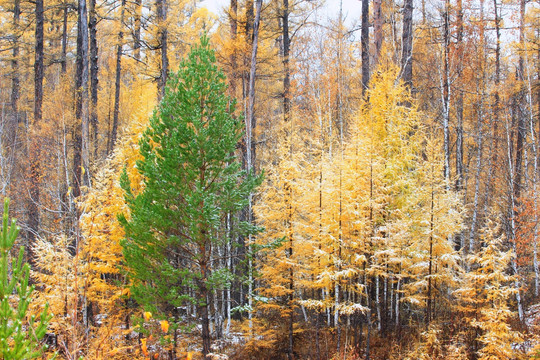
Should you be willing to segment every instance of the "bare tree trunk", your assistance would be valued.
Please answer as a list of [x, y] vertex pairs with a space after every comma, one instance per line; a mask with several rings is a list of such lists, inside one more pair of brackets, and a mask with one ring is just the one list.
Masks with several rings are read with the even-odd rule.
[[35, 52], [34, 75], [35, 80], [34, 95], [35, 96], [34, 103], [34, 124], [40, 124], [42, 119], [43, 86], [44, 72], [44, 4], [43, 0], [36, 0], [35, 5], [36, 26], [35, 31]]
[[378, 66], [380, 54], [382, 48], [383, 36], [383, 27], [382, 4], [382, 0], [374, 0], [374, 6], [373, 13], [374, 21], [373, 19], [374, 27], [374, 38], [375, 48], [374, 61], [374, 66]]
[[[517, 111], [517, 118], [518, 122], [517, 127], [516, 156], [514, 174], [514, 199], [518, 208], [520, 203], [521, 191], [522, 165], [523, 160], [524, 142], [526, 134], [525, 123], [525, 117], [521, 108], [522, 97], [521, 99], [521, 95], [517, 101], [516, 111], [519, 107], [519, 111]], [[524, 49], [524, 41], [525, 33], [524, 35], [525, 12], [526, 0], [520, 0], [520, 33], [519, 38], [521, 49]], [[522, 81], [524, 80], [524, 63], [523, 50], [519, 52], [518, 73], [518, 79]]]
[[160, 43], [161, 55], [161, 63], [160, 74], [158, 80], [158, 100], [161, 100], [163, 98], [168, 75], [168, 71], [169, 63], [167, 50], [168, 46], [168, 42], [167, 17], [167, 0], [156, 0], [158, 24], [159, 29], [158, 34]]
[[290, 91], [290, 79], [289, 56], [290, 49], [289, 26], [289, 0], [283, 0], [282, 24], [283, 56], [284, 77], [283, 80], [283, 101], [284, 121], [288, 122], [289, 120], [291, 104]]
[[[288, 305], [289, 309], [288, 338], [288, 351], [287, 356], [289, 360], [294, 360], [294, 321], [294, 274], [292, 265], [289, 265], [289, 284]], [[293, 252], [293, 232], [292, 225], [293, 221], [292, 198], [292, 191], [289, 183], [285, 184], [285, 191], [286, 191], [289, 203], [287, 208], [288, 214], [287, 222], [288, 234], [289, 245], [287, 255], [289, 262], [292, 262]]]
[[[246, 142], [246, 166], [248, 171], [254, 171], [254, 145], [252, 136], [255, 125], [254, 107], [255, 97], [255, 84], [258, 46], [259, 28], [262, 4], [262, 0], [256, 0], [256, 10], [255, 19], [253, 25], [253, 37], [250, 72], [249, 77], [249, 86], [247, 112], [245, 121], [246, 127], [246, 132], [245, 136]], [[251, 258], [249, 256], [248, 265], [248, 305], [251, 310], [253, 303], [253, 266]], [[251, 222], [252, 218], [253, 194], [249, 193], [248, 214], [248, 221]], [[250, 329], [252, 329], [252, 312], [248, 313]], [[251, 244], [251, 234], [249, 237], [249, 244]]]
[[[76, 86], [77, 90], [76, 99], [76, 117], [81, 125], [80, 129], [76, 127], [74, 133], [74, 150], [73, 171], [74, 175], [73, 186], [73, 196], [78, 197], [81, 193], [81, 186], [89, 185], [89, 160], [88, 137], [89, 132], [88, 95], [88, 77], [89, 73], [88, 64], [88, 26], [87, 17], [86, 0], [79, 0], [78, 5], [78, 20], [77, 43], [76, 76]], [[73, 247], [76, 248], [76, 243]]]
[[368, 89], [370, 76], [369, 51], [369, 0], [362, 0], [362, 10], [361, 33], [361, 47], [362, 69], [362, 95]]
[[458, 0], [457, 3], [458, 12], [457, 17], [457, 42], [456, 46], [458, 59], [457, 64], [458, 68], [457, 68], [459, 83], [456, 98], [456, 116], [457, 120], [456, 129], [456, 190], [460, 192], [463, 188], [463, 158], [464, 154], [463, 143], [463, 95], [461, 78], [462, 74], [462, 62], [459, 61], [463, 54], [463, 15], [462, 0]]
[[253, 42], [254, 34], [253, 35], [254, 21], [254, 0], [248, 0], [246, 1], [245, 16], [246, 18], [245, 27], [246, 40]]
[[[245, 5], [245, 22], [244, 27], [245, 37], [248, 47], [253, 45], [253, 33], [252, 33], [254, 18], [254, 14], [253, 10], [254, 6], [254, 0], [246, 0]], [[249, 67], [249, 60], [248, 56], [244, 56], [243, 61], [244, 65], [242, 75], [242, 85], [243, 89], [242, 93], [244, 105], [244, 111], [247, 115], [248, 108], [249, 86], [250, 79], [249, 78], [249, 71], [247, 70]]]
[[98, 74], [99, 70], [98, 63], [97, 27], [97, 19], [95, 5], [96, 7], [96, 0], [90, 0], [89, 5], [89, 25], [90, 47], [90, 87], [91, 91], [90, 100], [90, 124], [92, 128], [93, 155], [96, 159], [99, 145], [98, 138], [98, 117], [97, 113], [98, 99]]
[[89, 149], [89, 104], [88, 99], [89, 85], [89, 56], [88, 29], [87, 0], [79, 0], [79, 8], [81, 23], [80, 21], [82, 44], [81, 51], [80, 53], [82, 62], [81, 85], [80, 89], [81, 97], [81, 122], [82, 144], [82, 150], [81, 154], [82, 158], [82, 165], [84, 168], [84, 173], [81, 179], [84, 186], [90, 186], [90, 172]]
[[413, 85], [412, 80], [412, 65], [413, 59], [412, 55], [413, 39], [413, 0], [405, 0], [404, 6], [403, 19], [402, 44], [401, 71], [401, 77], [405, 84], [408, 90], [412, 90]]
[[69, 6], [66, 1], [63, 4], [63, 18], [62, 35], [61, 46], [62, 44], [61, 65], [61, 72], [63, 75], [66, 71], [67, 67], [67, 42], [68, 22]]
[[[474, 246], [476, 234], [476, 230], [478, 219], [478, 214], [480, 190], [480, 178], [482, 166], [483, 140], [484, 135], [483, 134], [483, 101], [482, 99], [480, 106], [478, 118], [478, 135], [477, 133], [478, 141], [477, 164], [475, 182], [475, 189], [473, 207], [473, 212], [469, 235], [469, 254], [474, 254]], [[483, 100], [483, 94], [482, 97]]]
[[108, 153], [110, 154], [114, 148], [115, 142], [116, 142], [119, 119], [120, 103], [121, 79], [121, 70], [122, 72], [121, 63], [122, 57], [123, 39], [124, 35], [123, 30], [124, 17], [125, 9], [125, 0], [121, 0], [120, 19], [120, 29], [118, 35], [118, 42], [116, 50], [116, 64], [115, 87], [115, 99], [113, 117], [113, 123], [110, 138]]
[[450, 104], [449, 67], [449, 44], [450, 46], [449, 22], [450, 0], [445, 0], [445, 8], [443, 16], [444, 20], [443, 37], [444, 44], [443, 59], [442, 90], [443, 121], [444, 143], [444, 176], [448, 187], [450, 180], [450, 137], [449, 132], [450, 110]]
[[19, 61], [19, 26], [21, 9], [20, 8], [20, 0], [14, 0], [13, 17], [13, 44], [11, 66], [12, 75], [11, 98], [11, 109], [13, 121], [13, 129], [17, 128], [19, 121], [19, 110], [20, 84]]
[[515, 190], [512, 188], [515, 184], [513, 180], [515, 177], [513, 170], [512, 157], [511, 130], [507, 120], [506, 125], [507, 149], [507, 157], [510, 189], [509, 194], [510, 199], [509, 204], [508, 215], [510, 219], [510, 233], [508, 237], [512, 245], [513, 256], [511, 263], [515, 278], [514, 279], [514, 285], [516, 292], [516, 299], [518, 310], [518, 314], [520, 321], [523, 321], [524, 315], [522, 304], [521, 295], [519, 274], [516, 259], [517, 250], [515, 241], [517, 232], [516, 219], [515, 220], [516, 215], [515, 211], [516, 207], [516, 199], [514, 198]]
[[42, 120], [43, 83], [44, 75], [44, 4], [43, 0], [36, 0], [35, 5], [36, 26], [35, 29], [35, 52], [34, 75], [34, 117], [33, 126], [34, 130], [30, 136], [30, 146], [29, 150], [30, 160], [30, 184], [28, 204], [28, 219], [29, 233], [28, 238], [29, 260], [32, 265], [34, 262], [33, 246], [39, 230], [40, 218], [39, 208], [40, 198], [40, 176], [41, 172], [40, 155], [40, 145], [37, 130], [41, 124]]
[[134, 56], [137, 61], [139, 61], [141, 56], [141, 27], [142, 5], [142, 0], [135, 0], [134, 5], [135, 3], [134, 26], [134, 33], [133, 31], [134, 42], [133, 46], [134, 52]]
[[[238, 33], [238, 5], [237, 0], [231, 0], [230, 3], [229, 16], [231, 36], [231, 40], [234, 44], [236, 42]], [[236, 97], [236, 87], [238, 66], [237, 63], [237, 54], [235, 49], [232, 53], [230, 57], [231, 67], [231, 75], [229, 80], [230, 84], [230, 90], [231, 96]]]
[[201, 316], [202, 333], [203, 351], [202, 350], [203, 359], [207, 359], [207, 355], [211, 352], [211, 342], [210, 329], [209, 309], [209, 296], [207, 286], [206, 284], [207, 278], [206, 270], [203, 267], [202, 274], [203, 278], [199, 281], [201, 281], [198, 292], [199, 292], [199, 304], [197, 309], [197, 313]]
[[[433, 286], [432, 282], [433, 266], [433, 239], [434, 217], [434, 195], [433, 180], [432, 178], [431, 190], [430, 218], [430, 226], [429, 249], [429, 256], [428, 279], [427, 296], [426, 319], [426, 327], [428, 327], [431, 321], [432, 315], [433, 300], [432, 291]], [[434, 170], [432, 165], [432, 177]]]
[[490, 155], [489, 159], [490, 165], [488, 169], [488, 173], [485, 200], [485, 209], [489, 206], [491, 198], [493, 180], [496, 174], [496, 168], [498, 160], [499, 142], [498, 125], [499, 127], [500, 99], [499, 90], [501, 74], [500, 58], [501, 50], [501, 46], [500, 19], [497, 0], [493, 0], [495, 20], [496, 39], [495, 56], [495, 72], [493, 101], [492, 132], [492, 142], [490, 150]]

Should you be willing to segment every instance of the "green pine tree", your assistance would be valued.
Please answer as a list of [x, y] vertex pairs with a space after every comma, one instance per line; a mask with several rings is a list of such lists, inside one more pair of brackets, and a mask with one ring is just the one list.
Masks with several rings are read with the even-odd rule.
[[5, 197], [2, 227], [0, 237], [0, 350], [1, 358], [5, 360], [26, 359], [40, 358], [45, 346], [40, 343], [46, 333], [48, 324], [52, 316], [48, 315], [48, 306], [42, 311], [37, 321], [35, 315], [29, 315], [28, 310], [32, 297], [34, 286], [29, 286], [29, 263], [23, 263], [24, 247], [20, 248], [16, 263], [11, 263], [10, 251], [14, 246], [19, 230], [13, 218], [10, 224], [8, 217], [9, 199]]
[[[209, 311], [209, 295], [215, 290], [226, 286], [230, 275], [223, 269], [218, 269], [215, 248], [225, 243], [227, 234], [224, 223], [227, 215], [237, 213], [246, 206], [248, 196], [260, 182], [262, 178], [245, 173], [234, 154], [242, 135], [242, 121], [233, 117], [234, 103], [226, 94], [225, 76], [217, 67], [214, 51], [210, 49], [208, 38], [203, 36], [200, 46], [193, 47], [177, 73], [170, 76], [164, 96], [140, 142], [140, 151], [143, 159], [136, 164], [144, 179], [144, 190], [139, 194], [132, 193], [130, 182], [125, 171], [121, 180], [131, 214], [118, 216], [126, 231], [126, 237], [122, 244], [129, 275], [132, 280], [131, 294], [146, 310], [157, 312], [174, 320], [176, 308], [194, 302], [202, 325], [203, 357], [210, 352]], [[244, 222], [237, 227], [245, 235], [256, 232], [256, 228]]]

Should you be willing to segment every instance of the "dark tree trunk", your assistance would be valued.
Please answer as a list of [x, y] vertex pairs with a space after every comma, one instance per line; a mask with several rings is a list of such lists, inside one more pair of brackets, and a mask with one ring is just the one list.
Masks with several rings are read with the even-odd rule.
[[44, 4], [43, 0], [36, 0], [35, 7], [36, 24], [35, 33], [35, 42], [34, 85], [34, 116], [33, 125], [35, 132], [30, 135], [30, 146], [29, 150], [30, 160], [30, 188], [29, 190], [30, 198], [28, 202], [28, 218], [29, 234], [28, 238], [29, 246], [29, 260], [32, 265], [34, 262], [33, 246], [39, 229], [40, 219], [39, 207], [40, 199], [40, 151], [37, 130], [41, 124], [42, 120], [43, 82], [44, 74]]
[[378, 65], [383, 39], [383, 28], [382, 5], [382, 0], [374, 0], [374, 7], [373, 12], [374, 22], [373, 20], [374, 26], [374, 41], [375, 45], [374, 66]]
[[113, 118], [112, 133], [111, 131], [108, 153], [110, 154], [114, 148], [115, 143], [117, 136], [117, 132], [119, 120], [120, 101], [121, 79], [121, 62], [122, 56], [123, 38], [124, 34], [123, 32], [123, 28], [125, 5], [125, 0], [122, 0], [121, 5], [120, 28], [118, 35], [118, 40], [116, 56], [116, 66], [115, 89], [115, 98]]
[[[517, 118], [517, 129], [516, 154], [514, 176], [514, 197], [517, 205], [520, 201], [521, 189], [522, 167], [524, 142], [526, 134], [525, 123], [525, 115], [522, 109], [523, 96], [520, 94], [516, 101], [515, 109]], [[524, 35], [525, 13], [526, 0], [520, 0], [520, 33], [519, 40], [522, 48], [524, 48], [525, 34]], [[518, 64], [518, 80], [523, 81], [524, 79], [524, 62], [523, 53], [520, 52]]]
[[283, 54], [283, 65], [284, 69], [283, 88], [283, 101], [284, 121], [287, 122], [289, 121], [291, 105], [290, 86], [290, 66], [289, 59], [290, 47], [289, 24], [289, 0], [283, 0], [282, 26]]
[[98, 117], [97, 113], [98, 99], [98, 56], [97, 33], [97, 18], [95, 6], [96, 6], [96, 0], [90, 0], [89, 5], [89, 25], [90, 47], [90, 87], [91, 91], [90, 98], [90, 122], [92, 129], [93, 158], [97, 158], [98, 146], [99, 146], [98, 139]]
[[[522, 177], [522, 172], [523, 168], [522, 164], [523, 162], [524, 142], [526, 130], [525, 127], [525, 115], [522, 110], [521, 105], [522, 100], [520, 94], [519, 98], [514, 101], [514, 111], [517, 118], [517, 130], [516, 151], [516, 155], [514, 167], [514, 198], [517, 206], [520, 202]], [[517, 208], [513, 210], [517, 213]]]
[[[75, 81], [77, 90], [76, 95], [76, 118], [81, 126], [75, 125], [74, 134], [73, 183], [73, 189], [72, 193], [74, 197], [78, 197], [81, 193], [81, 185], [89, 185], [88, 164], [88, 81], [89, 72], [88, 65], [88, 26], [87, 17], [86, 0], [79, 0], [78, 7], [78, 17], [76, 71], [76, 77]], [[84, 174], [82, 170], [84, 167]]]
[[35, 31], [35, 52], [34, 75], [35, 82], [34, 93], [35, 98], [34, 101], [34, 124], [40, 124], [42, 119], [43, 84], [44, 74], [44, 4], [43, 0], [36, 0], [35, 5], [36, 26]]
[[247, 0], [246, 3], [245, 15], [246, 19], [245, 28], [246, 39], [249, 41], [253, 42], [253, 38], [254, 16], [254, 0]]
[[493, 101], [492, 134], [492, 142], [490, 152], [490, 166], [488, 170], [488, 174], [485, 198], [485, 207], [489, 206], [493, 189], [493, 181], [496, 172], [498, 159], [499, 136], [498, 131], [499, 120], [500, 102], [499, 88], [501, 75], [500, 58], [501, 49], [500, 46], [501, 44], [500, 21], [498, 0], [493, 0], [495, 20], [496, 39], [495, 54], [495, 72]]
[[207, 355], [211, 352], [211, 336], [210, 332], [209, 301], [208, 279], [210, 275], [210, 270], [207, 261], [211, 252], [204, 245], [200, 247], [201, 249], [201, 255], [202, 259], [199, 263], [201, 271], [201, 278], [198, 284], [198, 304], [197, 308], [198, 314], [201, 318], [201, 323], [202, 329], [201, 333], [203, 349], [202, 353], [203, 359], [207, 359]]
[[[456, 129], [456, 190], [460, 192], [463, 188], [463, 158], [464, 154], [463, 143], [463, 98], [462, 83], [461, 79], [462, 75], [462, 61], [457, 61], [458, 80], [459, 80], [456, 98], [456, 116], [457, 120]], [[462, 0], [457, 0], [457, 33], [456, 42], [457, 56], [458, 60], [462, 58], [463, 52], [463, 15]]]
[[13, 27], [14, 31], [13, 38], [13, 45], [11, 65], [12, 76], [11, 97], [11, 108], [13, 123], [13, 130], [18, 126], [19, 118], [19, 111], [18, 107], [20, 94], [20, 85], [19, 62], [19, 33], [20, 11], [21, 13], [20, 4], [20, 0], [14, 0], [13, 17]]
[[67, 65], [67, 39], [68, 25], [68, 21], [69, 7], [67, 3], [63, 3], [63, 16], [62, 37], [61, 44], [62, 48], [61, 61], [61, 72], [63, 75], [66, 71]]
[[362, 0], [361, 42], [362, 73], [362, 93], [363, 95], [368, 88], [369, 84], [370, 73], [369, 54], [369, 0]]
[[[237, 0], [231, 0], [230, 3], [229, 18], [230, 22], [231, 40], [234, 44], [236, 42], [238, 31], [238, 5]], [[235, 97], [236, 95], [237, 68], [237, 55], [235, 49], [230, 56], [231, 68], [231, 75], [229, 80], [231, 96]]]
[[160, 74], [158, 80], [158, 100], [161, 100], [164, 94], [166, 84], [168, 75], [168, 68], [169, 64], [167, 51], [168, 45], [168, 31], [166, 26], [167, 16], [167, 0], [156, 0], [157, 15], [159, 28], [158, 34], [160, 43], [161, 55], [161, 63]]
[[256, 124], [254, 113], [255, 91], [255, 84], [257, 60], [258, 42], [259, 31], [260, 15], [262, 4], [262, 0], [257, 0], [256, 5], [257, 6], [256, 15], [253, 26], [253, 36], [251, 60], [249, 79], [248, 105], [246, 117], [246, 143], [247, 163], [247, 169], [253, 169], [255, 160], [255, 146], [252, 138], [254, 129]]
[[[253, 31], [252, 33], [254, 18], [254, 14], [253, 10], [254, 6], [254, 0], [246, 0], [245, 15], [245, 25], [244, 23], [245, 38], [249, 46], [253, 46]], [[250, 68], [249, 57], [245, 55], [243, 61], [244, 65], [244, 69], [242, 73], [242, 82], [243, 92], [242, 92], [244, 104], [244, 110], [247, 114], [249, 87], [250, 80], [249, 75], [250, 73], [248, 69]]]
[[134, 42], [133, 46], [134, 52], [134, 56], [137, 61], [141, 60], [140, 59], [141, 54], [141, 26], [142, 4], [142, 0], [135, 0], [135, 4], [134, 25], [134, 34], [133, 32]]
[[412, 80], [412, 65], [413, 59], [412, 55], [413, 35], [413, 0], [405, 0], [403, 16], [402, 46], [401, 69], [401, 77], [405, 84], [408, 89], [412, 90], [413, 85]]

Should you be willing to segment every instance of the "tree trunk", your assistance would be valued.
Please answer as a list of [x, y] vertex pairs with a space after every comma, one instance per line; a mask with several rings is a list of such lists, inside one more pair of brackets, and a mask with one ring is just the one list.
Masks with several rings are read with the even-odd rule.
[[204, 303], [198, 305], [198, 311], [201, 317], [202, 332], [203, 352], [202, 350], [203, 359], [207, 359], [207, 355], [211, 352], [211, 342], [210, 327], [208, 297], [207, 282], [207, 278], [203, 269], [203, 279], [201, 279], [201, 284], [199, 287], [200, 296], [198, 297], [198, 301], [204, 301]]
[[[426, 319], [426, 328], [428, 328], [431, 321], [432, 311], [432, 288], [433, 260], [433, 239], [434, 217], [434, 197], [433, 178], [432, 181], [431, 195], [430, 214], [430, 226], [429, 249], [429, 257], [428, 280], [427, 296]], [[433, 165], [432, 168], [432, 176], [434, 176], [433, 171]]]
[[457, 17], [457, 42], [456, 46], [457, 52], [457, 68], [459, 83], [456, 98], [456, 116], [457, 120], [456, 129], [456, 187], [457, 192], [463, 190], [463, 158], [464, 154], [463, 143], [463, 95], [461, 78], [462, 76], [462, 62], [460, 60], [463, 54], [463, 15], [462, 0], [458, 0], [457, 3], [458, 12]]
[[40, 176], [41, 172], [40, 159], [40, 144], [38, 144], [38, 129], [41, 124], [42, 120], [43, 81], [44, 77], [44, 4], [43, 0], [36, 0], [35, 5], [35, 14], [36, 18], [35, 37], [34, 88], [34, 117], [33, 126], [34, 130], [30, 135], [30, 146], [29, 150], [30, 160], [30, 188], [29, 190], [30, 198], [28, 202], [28, 217], [29, 234], [28, 238], [29, 246], [29, 260], [32, 265], [34, 262], [33, 246], [38, 233], [40, 221], [39, 205], [40, 201]]
[[110, 139], [108, 153], [109, 154], [113, 151], [117, 136], [118, 125], [119, 121], [120, 102], [121, 80], [121, 65], [123, 42], [124, 33], [123, 32], [123, 28], [125, 8], [125, 0], [121, 0], [120, 21], [120, 29], [118, 35], [118, 42], [116, 50], [116, 64], [115, 87], [115, 98], [112, 129]]
[[[248, 171], [254, 171], [255, 153], [255, 148], [252, 137], [253, 131], [256, 125], [254, 113], [255, 91], [255, 84], [258, 46], [259, 27], [262, 4], [262, 0], [256, 0], [256, 13], [253, 25], [253, 36], [251, 60], [251, 64], [249, 78], [249, 87], [248, 98], [247, 115], [245, 120], [246, 128], [246, 132], [245, 136], [246, 142], [246, 167]], [[248, 302], [250, 309], [252, 308], [253, 296], [253, 266], [251, 258], [249, 256], [248, 265]], [[249, 193], [248, 213], [247, 218], [250, 223], [252, 219], [253, 194]], [[249, 315], [249, 321], [250, 329], [252, 329], [252, 313], [250, 310]], [[249, 241], [251, 245], [251, 234]]]
[[135, 0], [134, 5], [135, 3], [134, 26], [133, 38], [134, 42], [133, 46], [134, 52], [134, 56], [137, 61], [139, 61], [141, 56], [141, 27], [142, 5], [142, 0]]
[[[521, 104], [523, 100], [520, 94], [515, 107], [517, 115], [517, 130], [516, 153], [514, 176], [514, 200], [516, 204], [515, 211], [519, 207], [521, 194], [521, 189], [522, 167], [524, 147], [524, 142], [526, 134], [525, 123], [525, 117], [523, 113]], [[519, 39], [521, 51], [519, 52], [518, 71], [518, 80], [523, 81], [525, 77], [524, 60], [523, 54], [525, 37], [524, 31], [525, 23], [525, 12], [526, 0], [520, 0], [520, 24]]]
[[[288, 340], [288, 360], [294, 360], [294, 332], [293, 334], [294, 326], [294, 274], [292, 265], [289, 265], [289, 284], [288, 305], [289, 309]], [[292, 197], [291, 185], [287, 183], [285, 186], [285, 191], [286, 191], [289, 202], [287, 210], [288, 210], [288, 217], [287, 222], [289, 246], [288, 248], [287, 255], [289, 262], [292, 262], [293, 252], [293, 233], [292, 226], [293, 222]]]
[[19, 61], [19, 26], [21, 9], [20, 8], [20, 0], [14, 0], [13, 17], [13, 45], [11, 65], [12, 76], [11, 97], [11, 109], [13, 122], [12, 125], [15, 133], [19, 122], [18, 106], [20, 94], [20, 84]]
[[450, 73], [449, 64], [449, 57], [450, 35], [449, 31], [450, 13], [449, 15], [450, 7], [450, 0], [445, 0], [445, 7], [444, 18], [443, 39], [444, 43], [443, 60], [442, 89], [443, 122], [444, 144], [444, 176], [448, 187], [450, 182], [450, 137], [449, 133], [450, 111], [450, 100], [449, 71]]
[[[380, 54], [382, 48], [383, 36], [383, 27], [382, 4], [382, 0], [374, 0], [373, 18], [374, 28], [374, 43], [375, 43], [374, 66], [378, 66]], [[362, 10], [362, 23], [363, 21], [363, 8]]]
[[16, 173], [20, 173], [20, 165], [18, 159], [22, 156], [21, 151], [23, 149], [22, 142], [18, 140], [19, 134], [19, 124], [21, 120], [19, 113], [20, 83], [19, 55], [20, 49], [20, 17], [21, 11], [20, 4], [20, 0], [13, 0], [13, 20], [12, 29], [13, 43], [11, 65], [11, 83], [10, 106], [9, 126], [6, 132], [8, 142], [8, 146], [12, 149], [8, 151], [11, 155], [10, 165], [3, 170], [9, 172], [7, 180], [3, 185], [2, 194], [5, 195], [4, 190], [11, 184], [11, 174]]
[[246, 20], [245, 25], [245, 30], [246, 38], [247, 40], [252, 42], [253, 44], [254, 36], [253, 30], [254, 28], [254, 9], [253, 11], [254, 5], [254, 0], [248, 0], [246, 1], [245, 16]]
[[413, 86], [412, 79], [412, 64], [413, 60], [412, 56], [413, 36], [413, 0], [405, 0], [403, 16], [402, 46], [401, 69], [401, 77], [404, 82], [406, 87], [411, 91]]
[[67, 43], [68, 21], [69, 7], [66, 1], [63, 5], [63, 16], [62, 37], [61, 44], [62, 48], [61, 61], [61, 74], [65, 74], [67, 67]]
[[160, 74], [158, 80], [158, 100], [161, 100], [163, 97], [167, 80], [169, 63], [167, 50], [168, 46], [168, 42], [167, 17], [167, 0], [156, 0], [156, 8], [158, 21], [158, 25], [159, 29], [158, 34], [160, 43], [161, 55], [161, 59]]
[[[236, 45], [238, 30], [238, 5], [237, 0], [231, 0], [230, 3], [229, 18], [230, 24], [231, 38], [231, 42]], [[236, 46], [234, 49], [230, 57], [231, 67], [231, 75], [229, 80], [231, 96], [236, 97], [236, 93], [237, 71], [237, 57]]]
[[490, 157], [489, 159], [490, 165], [488, 169], [488, 174], [485, 198], [485, 209], [489, 206], [492, 196], [493, 186], [492, 186], [495, 175], [498, 158], [499, 139], [498, 128], [499, 123], [500, 99], [499, 90], [501, 74], [500, 58], [501, 52], [501, 46], [500, 19], [497, 0], [493, 0], [494, 10], [496, 36], [495, 59], [495, 72], [493, 101], [492, 120], [493, 125], [491, 126], [492, 132], [492, 142], [490, 150]]
[[97, 19], [95, 5], [96, 7], [96, 0], [90, 0], [89, 5], [89, 25], [90, 47], [90, 87], [91, 91], [90, 98], [90, 122], [92, 129], [92, 134], [93, 154], [95, 160], [97, 158], [98, 146], [98, 117], [97, 113], [98, 99], [98, 56], [97, 33]]
[[514, 197], [515, 191], [513, 188], [514, 184], [513, 179], [515, 178], [512, 161], [512, 155], [511, 130], [507, 120], [506, 125], [507, 151], [507, 159], [510, 184], [509, 199], [510, 197], [508, 213], [510, 225], [509, 233], [508, 237], [512, 245], [513, 257], [511, 261], [512, 269], [514, 273], [514, 284], [516, 295], [516, 299], [519, 319], [523, 322], [524, 314], [522, 305], [520, 283], [518, 269], [516, 259], [517, 252], [515, 239], [516, 240], [517, 227], [515, 218], [516, 214], [515, 210], [517, 205], [516, 200]]
[[369, 85], [370, 72], [369, 55], [369, 0], [362, 0], [361, 33], [361, 47], [362, 69], [362, 94], [364, 94], [367, 89]]
[[34, 93], [35, 98], [34, 101], [34, 125], [41, 123], [42, 117], [43, 86], [44, 72], [44, 4], [43, 0], [36, 0], [35, 5], [36, 26], [35, 31], [35, 52], [34, 75], [35, 82]]
[[290, 75], [289, 58], [290, 48], [289, 25], [289, 0], [283, 0], [282, 27], [283, 49], [283, 65], [284, 69], [283, 88], [283, 101], [284, 121], [289, 122], [291, 104], [290, 91]]
[[[289, 25], [289, 0], [283, 0], [282, 19], [283, 64], [284, 69], [283, 86], [283, 108], [284, 122], [288, 123], [290, 119], [291, 104], [290, 91], [290, 75], [289, 60], [290, 48]], [[288, 304], [289, 308], [288, 341], [288, 360], [295, 360], [294, 351], [294, 274], [292, 265], [289, 266], [289, 287]], [[293, 253], [292, 208], [292, 193], [291, 188], [287, 183], [286, 189], [289, 200], [287, 225], [289, 230], [289, 245], [287, 257], [292, 262]], [[258, 7], [259, 2], [256, 3]]]
[[89, 132], [88, 95], [88, 30], [86, 0], [79, 0], [78, 7], [77, 55], [76, 62], [76, 86], [77, 90], [76, 101], [76, 118], [81, 124], [80, 128], [76, 127], [74, 134], [74, 150], [73, 171], [74, 175], [73, 186], [73, 196], [78, 197], [81, 193], [81, 186], [89, 185], [89, 160], [88, 137]]

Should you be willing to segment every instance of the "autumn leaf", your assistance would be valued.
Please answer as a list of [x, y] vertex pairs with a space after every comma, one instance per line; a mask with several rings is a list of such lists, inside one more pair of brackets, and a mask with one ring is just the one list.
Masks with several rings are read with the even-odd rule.
[[161, 328], [163, 332], [167, 333], [169, 328], [169, 324], [168, 321], [164, 320], [160, 322]]
[[145, 321], [149, 321], [152, 317], [152, 316], [151, 312], [144, 312], [143, 316]]

